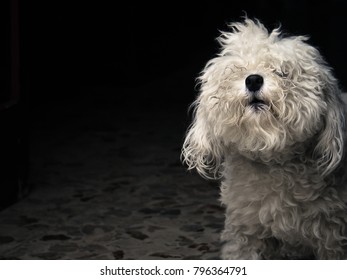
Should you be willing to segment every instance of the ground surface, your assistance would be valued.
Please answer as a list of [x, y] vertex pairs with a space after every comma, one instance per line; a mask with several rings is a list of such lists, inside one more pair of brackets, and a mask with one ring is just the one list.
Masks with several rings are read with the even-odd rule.
[[187, 172], [180, 162], [180, 151], [188, 120], [187, 110], [189, 98], [176, 92], [182, 88], [171, 83], [172, 79], [159, 84], [154, 83], [131, 89], [101, 88], [81, 90], [80, 98], [46, 107], [44, 114], [38, 113], [33, 119], [30, 138], [30, 183], [33, 189], [25, 199], [0, 212], [0, 258], [5, 259], [218, 259], [220, 247], [219, 234], [223, 225], [224, 214], [218, 199], [219, 193], [218, 184], [201, 179], [194, 173]]

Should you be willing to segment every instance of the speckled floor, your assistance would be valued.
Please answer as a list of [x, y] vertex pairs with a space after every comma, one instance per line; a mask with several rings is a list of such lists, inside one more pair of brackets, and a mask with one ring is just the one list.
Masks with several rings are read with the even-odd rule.
[[[218, 200], [219, 194], [218, 183], [204, 180], [194, 173], [187, 172], [180, 162], [180, 149], [188, 122], [188, 102], [193, 95], [191, 87], [172, 84], [171, 79], [132, 89], [99, 88], [82, 92], [83, 98], [48, 108], [45, 117], [35, 116], [31, 136], [30, 182], [33, 187], [31, 193], [23, 200], [0, 212], [0, 258], [5, 259], [219, 259], [219, 234], [223, 226], [224, 214]], [[183, 94], [179, 90], [186, 90], [188, 97]]]

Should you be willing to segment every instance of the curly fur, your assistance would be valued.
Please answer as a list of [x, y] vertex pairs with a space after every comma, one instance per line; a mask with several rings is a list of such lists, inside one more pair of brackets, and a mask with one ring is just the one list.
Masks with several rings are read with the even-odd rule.
[[[194, 103], [194, 119], [187, 132], [181, 155], [189, 170], [195, 168], [205, 178], [222, 178], [221, 189], [221, 201], [226, 209], [225, 228], [221, 236], [223, 242], [222, 259], [298, 259], [314, 257], [320, 259], [347, 259], [347, 204], [347, 194], [344, 167], [344, 154], [345, 132], [343, 107], [337, 80], [317, 49], [308, 44], [306, 36], [284, 37], [278, 28], [270, 32], [259, 22], [246, 18], [244, 22], [230, 24], [230, 30], [221, 34], [218, 40], [221, 45], [220, 53], [209, 61], [199, 77], [200, 93]], [[257, 74], [263, 77], [263, 85], [255, 92], [250, 92], [245, 83], [246, 77]], [[263, 103], [256, 108], [251, 103], [255, 98]]]

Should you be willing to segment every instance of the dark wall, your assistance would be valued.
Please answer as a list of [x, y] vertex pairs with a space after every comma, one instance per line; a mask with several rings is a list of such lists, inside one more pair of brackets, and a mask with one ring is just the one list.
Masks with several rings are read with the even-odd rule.
[[[29, 163], [32, 150], [29, 150], [32, 125], [42, 122], [46, 127], [54, 126], [52, 120], [61, 121], [60, 109], [64, 110], [64, 106], [73, 99], [73, 108], [78, 112], [82, 109], [83, 97], [101, 93], [97, 90], [88, 90], [94, 87], [110, 87], [113, 95], [131, 91], [131, 95], [122, 97], [136, 100], [136, 94], [145, 94], [141, 90], [124, 91], [113, 89], [119, 87], [136, 87], [162, 80], [176, 79], [174, 84], [182, 87], [176, 94], [188, 95], [188, 99], [183, 98], [181, 112], [186, 109], [196, 93], [194, 89], [195, 79], [204, 65], [217, 52], [218, 46], [215, 39], [230, 21], [239, 20], [247, 13], [250, 18], [255, 17], [264, 22], [269, 29], [276, 28], [281, 22], [284, 32], [295, 35], [310, 35], [312, 44], [318, 47], [329, 63], [334, 67], [336, 76], [340, 79], [343, 90], [347, 88], [345, 64], [346, 58], [346, 43], [345, 28], [347, 23], [343, 1], [333, 0], [328, 2], [297, 0], [262, 0], [256, 1], [244, 0], [214, 1], [180, 4], [175, 1], [163, 1], [157, 5], [144, 0], [142, 3], [113, 1], [65, 1], [61, 0], [33, 1], [19, 0], [19, 53], [16, 52], [17, 40], [16, 24], [17, 0], [4, 0], [1, 5], [1, 24], [2, 46], [0, 89], [0, 116], [2, 131], [0, 150], [3, 175], [0, 180], [1, 190], [0, 209], [8, 205], [27, 192], [25, 180], [30, 172]], [[167, 105], [167, 97], [157, 98], [152, 91], [145, 93], [153, 97], [147, 102], [164, 102], [160, 105]], [[17, 81], [17, 60], [19, 56], [19, 88]], [[55, 104], [62, 105], [56, 110], [51, 110]], [[18, 89], [21, 102], [17, 103]], [[161, 108], [156, 103], [152, 108]]]
[[345, 70], [346, 53], [344, 49], [347, 43], [344, 31], [347, 20], [343, 13], [342, 1], [334, 0], [327, 2], [315, 1], [267, 0], [253, 1], [243, 0], [241, 1], [224, 1], [194, 4], [191, 8], [187, 4], [178, 4], [174, 1], [157, 4], [138, 4], [131, 1], [124, 3], [113, 1], [80, 1], [44, 1], [40, 3], [29, 1], [20, 2], [21, 57], [22, 69], [21, 75], [23, 87], [29, 99], [36, 97], [43, 98], [64, 98], [73, 95], [76, 87], [94, 85], [127, 86], [136, 86], [148, 81], [160, 78], [186, 67], [192, 67], [198, 71], [215, 52], [217, 47], [215, 39], [219, 30], [226, 28], [226, 23], [233, 20], [240, 20], [245, 11], [251, 17], [256, 17], [263, 21], [270, 29], [281, 23], [284, 30], [290, 34], [298, 34], [310, 35], [312, 43], [318, 47], [331, 65], [335, 68], [336, 76], [341, 79], [342, 86], [346, 87]]

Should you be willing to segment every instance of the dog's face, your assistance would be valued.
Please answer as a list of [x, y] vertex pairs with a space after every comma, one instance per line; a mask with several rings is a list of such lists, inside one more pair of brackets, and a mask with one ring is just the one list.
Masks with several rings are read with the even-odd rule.
[[[208, 62], [200, 77], [201, 91], [195, 103], [195, 119], [187, 135], [183, 150], [185, 160], [191, 168], [195, 167], [204, 175], [221, 164], [226, 151], [235, 150], [251, 158], [258, 158], [268, 161], [281, 155], [303, 153], [302, 147], [306, 145], [315, 145], [313, 152], [317, 158], [318, 165], [332, 168], [332, 160], [337, 161], [341, 158], [342, 140], [342, 115], [338, 95], [338, 89], [336, 81], [317, 50], [305, 42], [305, 36], [282, 38], [278, 29], [268, 33], [264, 26], [247, 19], [244, 23], [231, 24], [232, 32], [223, 32], [219, 39], [222, 49], [217, 57]], [[300, 146], [301, 151], [293, 151]]]

